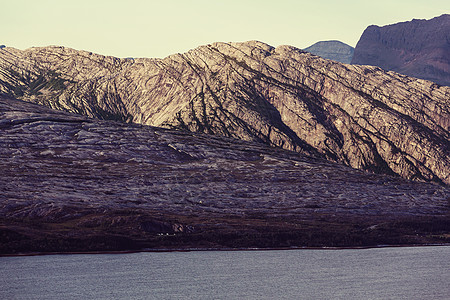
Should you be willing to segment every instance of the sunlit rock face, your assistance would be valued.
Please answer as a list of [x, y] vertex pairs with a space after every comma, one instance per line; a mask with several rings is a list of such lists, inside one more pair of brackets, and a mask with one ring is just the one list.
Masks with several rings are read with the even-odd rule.
[[59, 252], [161, 249], [198, 249], [345, 246], [374, 246], [382, 244], [413, 244], [448, 243], [449, 229], [449, 186], [409, 181], [398, 177], [369, 173], [336, 163], [258, 143], [218, 136], [96, 119], [51, 109], [31, 103], [0, 97], [0, 255], [35, 252]]
[[380, 27], [372, 25], [365, 30], [356, 47], [352, 63], [353, 64], [378, 66], [386, 70], [390, 70], [418, 78], [429, 80], [442, 85], [450, 86], [450, 14], [446, 14], [429, 20], [415, 20]]
[[450, 122], [449, 111], [450, 88], [370, 66], [346, 65], [318, 57], [289, 46], [272, 47], [260, 42], [253, 41], [242, 43], [216, 43], [200, 47], [183, 54], [176, 54], [163, 59], [122, 59], [59, 47], [33, 48], [23, 51], [6, 47], [0, 50], [0, 92], [27, 101], [43, 104], [53, 108], [83, 114], [92, 117], [199, 132], [257, 142], [343, 163], [354, 168], [385, 174], [396, 174], [409, 179], [450, 183], [449, 126]]

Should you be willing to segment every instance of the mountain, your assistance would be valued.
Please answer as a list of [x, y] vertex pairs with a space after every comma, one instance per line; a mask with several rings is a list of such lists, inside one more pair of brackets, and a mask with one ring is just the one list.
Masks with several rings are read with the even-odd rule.
[[430, 183], [413, 182], [391, 176], [372, 174], [327, 161], [257, 143], [186, 131], [178, 131], [113, 121], [104, 121], [50, 109], [36, 104], [0, 97], [0, 254], [168, 249], [199, 249], [346, 246], [374, 246], [378, 245], [448, 243], [450, 230], [449, 187]]
[[330, 59], [339, 62], [343, 63], [350, 64], [352, 60], [354, 52], [354, 48], [342, 42], [338, 41], [320, 41], [304, 49], [303, 50], [326, 59]]
[[429, 20], [414, 20], [381, 27], [377, 26], [369, 26], [364, 32], [356, 46], [352, 64], [378, 66], [386, 70], [390, 70], [411, 76], [432, 81], [442, 85], [450, 86], [450, 14], [446, 14]]
[[346, 164], [351, 167], [373, 172], [400, 176], [409, 179], [450, 184], [449, 126], [450, 122], [449, 109], [450, 88], [381, 69], [377, 67], [347, 65], [318, 57], [290, 46], [272, 47], [259, 41], [241, 43], [217, 43], [199, 47], [186, 53], [173, 55], [163, 59], [121, 59], [60, 47], [33, 48], [23, 51], [7, 47], [0, 50], [0, 93], [54, 108], [100, 118], [211, 134], [257, 142]]

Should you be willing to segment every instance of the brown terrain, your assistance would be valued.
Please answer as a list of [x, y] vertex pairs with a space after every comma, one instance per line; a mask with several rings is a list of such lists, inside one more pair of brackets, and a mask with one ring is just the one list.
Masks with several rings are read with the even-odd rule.
[[216, 43], [162, 59], [120, 59], [59, 47], [34, 48], [23, 51], [7, 47], [0, 49], [0, 189], [0, 254], [55, 252], [209, 248], [338, 247], [413, 244], [448, 243], [450, 231], [449, 87], [368, 66], [351, 66], [318, 57], [289, 46], [274, 47], [258, 42]]
[[410, 181], [394, 176], [380, 175], [358, 170], [339, 164], [286, 150], [270, 147], [263, 144], [204, 134], [87, 118], [8, 98], [0, 98], [0, 254], [43, 252], [108, 251], [154, 249], [199, 249], [297, 247], [335, 247], [413, 244], [448, 243], [450, 236], [450, 191], [448, 186]]

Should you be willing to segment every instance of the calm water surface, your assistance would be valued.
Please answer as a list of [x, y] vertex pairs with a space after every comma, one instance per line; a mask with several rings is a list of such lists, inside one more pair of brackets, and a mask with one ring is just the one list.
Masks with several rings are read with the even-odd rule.
[[450, 299], [450, 247], [408, 247], [402, 248], [391, 248], [348, 250], [233, 251], [217, 251], [116, 254], [78, 255], [57, 255], [26, 257], [0, 257], [0, 299]]

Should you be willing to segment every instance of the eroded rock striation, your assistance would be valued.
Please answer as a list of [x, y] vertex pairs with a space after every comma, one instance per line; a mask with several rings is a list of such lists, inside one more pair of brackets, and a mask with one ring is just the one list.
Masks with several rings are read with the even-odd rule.
[[39, 105], [0, 97], [0, 255], [21, 253], [161, 249], [219, 249], [223, 248], [333, 246], [373, 246], [381, 244], [419, 244], [448, 242], [450, 233], [449, 202], [450, 191], [448, 186], [408, 181], [395, 176], [380, 175], [353, 169], [343, 165], [258, 143], [186, 131], [178, 131], [113, 121], [104, 121], [50, 109]]
[[429, 20], [415, 20], [380, 27], [373, 25], [368, 27], [364, 32], [356, 46], [352, 64], [371, 65], [378, 66], [386, 70], [390, 70], [411, 76], [432, 81], [442, 85], [450, 86], [450, 14], [446, 14]]
[[183, 54], [176, 54], [163, 59], [121, 59], [60, 47], [33, 48], [23, 51], [7, 47], [0, 50], [0, 93], [52, 107], [93, 117], [200, 132], [258, 142], [343, 163], [354, 168], [387, 174], [396, 174], [409, 179], [450, 183], [449, 126], [450, 122], [449, 111], [450, 88], [369, 66], [347, 65], [318, 57], [289, 46], [272, 47], [259, 41], [241, 43], [216, 43], [200, 47]]
[[352, 60], [354, 52], [354, 48], [344, 43], [339, 41], [332, 40], [330, 41], [321, 41], [314, 44], [304, 49], [303, 50], [326, 59], [330, 59], [339, 62], [343, 63], [350, 64]]

